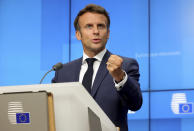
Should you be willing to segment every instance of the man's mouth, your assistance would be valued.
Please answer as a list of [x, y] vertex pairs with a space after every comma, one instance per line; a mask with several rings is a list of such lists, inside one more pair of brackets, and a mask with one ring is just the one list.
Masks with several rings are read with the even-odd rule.
[[101, 39], [92, 39], [93, 44], [94, 43], [98, 43], [101, 42]]

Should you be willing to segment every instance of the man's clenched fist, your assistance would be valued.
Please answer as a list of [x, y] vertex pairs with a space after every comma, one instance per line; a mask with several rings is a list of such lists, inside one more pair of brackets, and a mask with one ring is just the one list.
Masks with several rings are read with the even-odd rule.
[[107, 64], [107, 68], [112, 77], [114, 78], [116, 82], [121, 82], [123, 79], [125, 75], [125, 74], [122, 69], [122, 67], [123, 59], [120, 57], [116, 55], [111, 55], [108, 60], [106, 64]]

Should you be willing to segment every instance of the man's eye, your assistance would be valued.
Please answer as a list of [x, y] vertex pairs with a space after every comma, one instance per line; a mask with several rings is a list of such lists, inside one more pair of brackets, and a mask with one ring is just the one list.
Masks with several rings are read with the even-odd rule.
[[99, 25], [98, 26], [99, 29], [104, 29], [105, 27], [105, 25], [103, 24], [101, 24]]
[[86, 25], [86, 28], [92, 28], [92, 25]]

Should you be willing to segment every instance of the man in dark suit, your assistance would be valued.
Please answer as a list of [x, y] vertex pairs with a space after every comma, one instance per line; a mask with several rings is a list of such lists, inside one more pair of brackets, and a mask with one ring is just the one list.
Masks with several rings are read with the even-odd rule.
[[[74, 22], [74, 26], [76, 30], [76, 39], [81, 40], [84, 52], [83, 53], [83, 57], [63, 65], [63, 68], [58, 71], [56, 71], [55, 76], [52, 81], [53, 83], [66, 82], [73, 82], [78, 81], [82, 83], [86, 88], [91, 95], [107, 115], [110, 119], [116, 126], [120, 127], [121, 131], [128, 131], [127, 120], [127, 114], [128, 110], [136, 111], [141, 108], [142, 102], [142, 94], [140, 89], [139, 78], [139, 67], [137, 62], [133, 59], [119, 56], [111, 54], [105, 47], [109, 37], [109, 33], [110, 19], [108, 14], [103, 7], [92, 4], [90, 4], [80, 11], [77, 16]], [[91, 65], [89, 61], [93, 61]]]

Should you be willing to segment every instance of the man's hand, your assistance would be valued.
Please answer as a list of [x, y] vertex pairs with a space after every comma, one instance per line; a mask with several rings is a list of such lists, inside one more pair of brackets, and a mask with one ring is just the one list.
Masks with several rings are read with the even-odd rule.
[[107, 64], [107, 68], [112, 77], [114, 78], [117, 83], [118, 81], [118, 83], [122, 81], [125, 75], [125, 74], [122, 69], [122, 67], [123, 59], [120, 57], [116, 55], [111, 55], [108, 60], [106, 64]]

